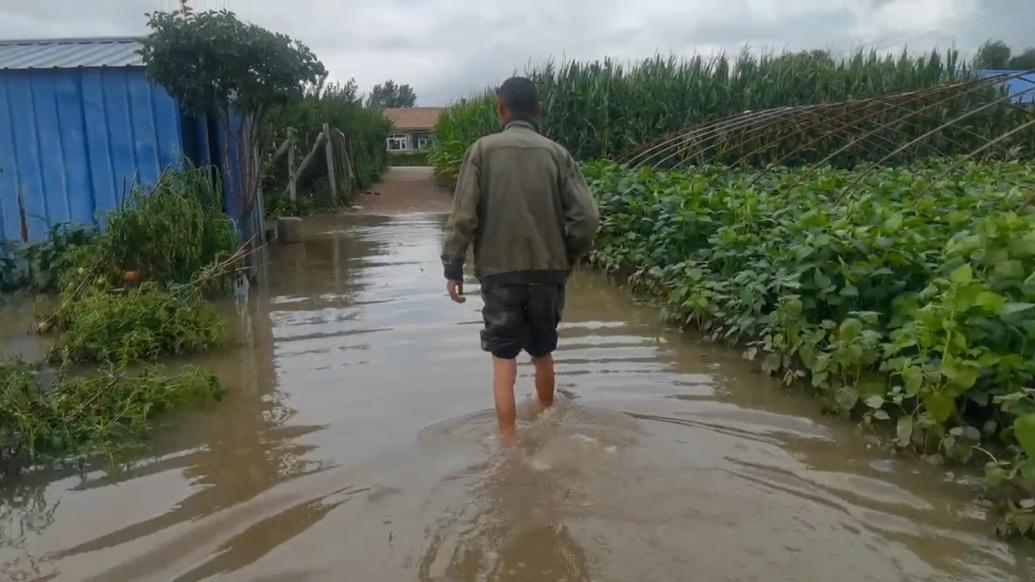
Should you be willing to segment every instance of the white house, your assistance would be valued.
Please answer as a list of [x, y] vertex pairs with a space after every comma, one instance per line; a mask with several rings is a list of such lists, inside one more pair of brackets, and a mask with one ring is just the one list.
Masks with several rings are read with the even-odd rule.
[[383, 113], [393, 124], [392, 131], [387, 140], [386, 147], [389, 152], [401, 153], [406, 152], [419, 152], [425, 150], [430, 143], [431, 136], [442, 108], [432, 107], [415, 107], [411, 108], [386, 108]]

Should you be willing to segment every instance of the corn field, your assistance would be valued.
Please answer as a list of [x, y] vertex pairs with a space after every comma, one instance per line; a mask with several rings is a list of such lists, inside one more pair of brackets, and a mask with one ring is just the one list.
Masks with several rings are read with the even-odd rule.
[[[927, 88], [972, 78], [974, 73], [955, 50], [918, 55], [903, 52], [897, 55], [861, 50], [839, 59], [823, 51], [758, 55], [745, 51], [737, 57], [654, 57], [629, 66], [610, 58], [602, 61], [550, 63], [525, 72], [537, 83], [542, 108], [541, 131], [569, 149], [577, 159], [615, 159], [629, 149], [694, 124], [736, 114], [770, 108], [845, 101]], [[440, 174], [448, 178], [456, 175], [465, 149], [478, 137], [498, 130], [495, 95], [490, 92], [456, 103], [440, 116], [430, 160]], [[968, 105], [956, 102], [953, 106], [919, 116], [895, 130], [913, 136], [933, 128]], [[1000, 127], [1016, 119], [1010, 114], [998, 112], [975, 118], [969, 127]], [[967, 147], [953, 134], [930, 146], [942, 153], [953, 153]]]

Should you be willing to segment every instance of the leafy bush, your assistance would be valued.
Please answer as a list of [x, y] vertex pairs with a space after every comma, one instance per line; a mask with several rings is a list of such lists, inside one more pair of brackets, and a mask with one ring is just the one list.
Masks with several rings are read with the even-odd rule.
[[51, 293], [59, 291], [63, 282], [70, 272], [79, 267], [82, 259], [83, 249], [96, 241], [99, 233], [94, 227], [67, 223], [62, 223], [52, 226], [45, 241], [27, 246], [20, 253], [25, 259], [28, 265], [28, 286], [34, 291], [42, 293]]
[[424, 151], [419, 152], [401, 153], [393, 153], [388, 156], [388, 162], [390, 166], [400, 167], [417, 166], [428, 166], [428, 154]]
[[222, 397], [222, 390], [214, 374], [204, 368], [188, 367], [173, 376], [164, 374], [154, 366], [132, 376], [120, 370], [107, 369], [81, 376], [58, 376], [51, 385], [44, 385], [31, 367], [22, 362], [0, 362], [0, 465], [9, 475], [26, 464], [101, 453], [111, 455], [137, 443], [158, 415], [173, 408]]
[[199, 270], [210, 263], [231, 255], [237, 247], [237, 238], [232, 221], [222, 210], [222, 193], [218, 184], [202, 169], [166, 170], [150, 192], [136, 187], [119, 209], [107, 215], [107, 230], [99, 240], [94, 258], [102, 262], [101, 266], [117, 282], [127, 272], [139, 273], [140, 279], [167, 284], [189, 282]]
[[140, 287], [122, 293], [94, 292], [73, 303], [64, 313], [59, 325], [62, 332], [52, 354], [54, 359], [64, 362], [93, 362], [125, 364], [156, 359], [160, 355], [183, 355], [196, 353], [224, 345], [229, 337], [228, 328], [213, 307], [191, 288], [180, 288], [173, 292], [164, 290], [152, 283], [146, 283]]
[[[1035, 163], [968, 163], [932, 185], [945, 163], [871, 171], [857, 188], [845, 190], [861, 173], [828, 168], [780, 171], [751, 187], [748, 174], [713, 167], [668, 173], [631, 171], [601, 162], [587, 166], [587, 174], [605, 217], [593, 261], [600, 266], [660, 295], [672, 316], [705, 329], [713, 338], [747, 345], [747, 354], [788, 383], [807, 378], [833, 411], [894, 427], [898, 445], [966, 463], [976, 453], [985, 460], [990, 483], [1010, 482], [1023, 498], [1035, 495], [1035, 211], [1024, 209], [1035, 188]], [[1009, 518], [1015, 531], [1031, 532], [1035, 519], [1033, 508], [1016, 506]]]

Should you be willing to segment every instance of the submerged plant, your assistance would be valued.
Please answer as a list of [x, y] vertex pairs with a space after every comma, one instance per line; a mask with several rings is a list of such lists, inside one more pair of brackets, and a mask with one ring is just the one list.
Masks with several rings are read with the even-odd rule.
[[96, 362], [125, 364], [156, 359], [159, 355], [183, 355], [197, 353], [224, 345], [228, 341], [229, 333], [227, 326], [211, 304], [204, 300], [197, 291], [191, 288], [181, 288], [173, 292], [164, 290], [151, 283], [146, 283], [140, 287], [123, 292], [94, 292], [73, 303], [64, 313], [59, 323], [61, 334], [52, 353], [54, 359], [64, 362]]
[[189, 367], [170, 375], [153, 366], [132, 374], [121, 368], [109, 368], [79, 376], [58, 375], [51, 384], [45, 384], [31, 367], [20, 361], [0, 362], [0, 461], [9, 475], [27, 464], [103, 454], [110, 457], [128, 448], [138, 445], [159, 415], [174, 408], [221, 398], [223, 393], [214, 374], [205, 368]]

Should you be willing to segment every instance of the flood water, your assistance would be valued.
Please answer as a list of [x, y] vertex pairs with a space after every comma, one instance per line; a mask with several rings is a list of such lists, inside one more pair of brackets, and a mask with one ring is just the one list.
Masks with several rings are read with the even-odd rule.
[[[437, 258], [441, 215], [311, 219], [305, 243], [269, 249], [268, 285], [253, 292], [249, 303], [225, 309], [239, 323], [243, 346], [199, 360], [218, 369], [229, 390], [226, 400], [203, 411], [179, 414], [158, 430], [152, 454], [125, 471], [33, 473], [0, 488], [0, 578], [15, 580], [160, 580], [533, 581], [795, 581], [1033, 580], [1035, 553], [1031, 545], [994, 539], [991, 518], [977, 501], [976, 478], [879, 450], [867, 434], [840, 419], [822, 416], [815, 400], [760, 375], [733, 350], [696, 341], [660, 322], [659, 314], [597, 274], [578, 273], [570, 285], [558, 363], [559, 406], [542, 417], [532, 415], [530, 365], [522, 365], [519, 391], [523, 408], [518, 450], [501, 454], [495, 436], [489, 358], [479, 351], [480, 301], [472, 281], [468, 303], [458, 307], [446, 299]], [[38, 339], [7, 332], [6, 350], [39, 351]], [[0, 321], [9, 332], [22, 325], [9, 313]]]

